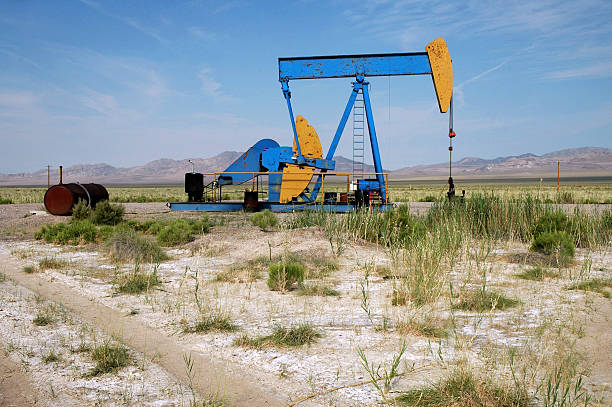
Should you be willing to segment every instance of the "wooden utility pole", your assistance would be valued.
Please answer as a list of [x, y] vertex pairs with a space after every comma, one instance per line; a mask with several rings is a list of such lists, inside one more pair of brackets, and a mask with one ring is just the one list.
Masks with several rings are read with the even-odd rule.
[[48, 171], [48, 189], [50, 186], [50, 165], [47, 165]]
[[559, 192], [559, 184], [560, 168], [560, 162], [558, 159], [557, 174], [557, 192]]

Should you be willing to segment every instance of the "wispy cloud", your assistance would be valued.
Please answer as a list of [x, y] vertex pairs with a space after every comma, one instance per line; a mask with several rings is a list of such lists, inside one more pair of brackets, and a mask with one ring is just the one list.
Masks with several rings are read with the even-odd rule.
[[219, 81], [215, 79], [213, 71], [210, 67], [206, 66], [199, 71], [197, 76], [201, 83], [201, 89], [204, 93], [212, 98], [216, 101], [223, 101], [225, 102], [236, 101], [240, 99], [233, 97], [226, 94], [222, 91], [222, 85]]
[[18, 108], [29, 107], [35, 105], [41, 99], [40, 95], [27, 91], [14, 91], [10, 90], [8, 91], [4, 91], [0, 90], [0, 106], [11, 108]]
[[205, 30], [199, 27], [191, 26], [188, 30], [190, 34], [199, 39], [208, 42], [216, 42], [217, 40], [217, 34], [211, 31]]
[[101, 4], [95, 1], [91, 0], [78, 0], [82, 3], [93, 9], [107, 16], [115, 19], [141, 32], [142, 33], [155, 39], [161, 43], [165, 44], [169, 42], [165, 39], [155, 31], [143, 25], [137, 20], [133, 18], [113, 13], [103, 8]]
[[612, 77], [612, 61], [577, 68], [555, 71], [550, 73], [549, 77], [553, 79], [566, 79], [589, 78], [597, 78]]

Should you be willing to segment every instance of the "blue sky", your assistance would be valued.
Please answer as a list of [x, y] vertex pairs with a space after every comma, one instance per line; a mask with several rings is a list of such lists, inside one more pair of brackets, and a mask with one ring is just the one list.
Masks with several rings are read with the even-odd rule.
[[[424, 51], [426, 44], [439, 36], [446, 39], [453, 61], [455, 85], [455, 150], [458, 157], [475, 156], [486, 158], [531, 152], [540, 153], [577, 146], [612, 146], [612, 4], [609, 0], [565, 1], [320, 1], [249, 2], [245, 1], [180, 1], [4, 0], [0, 4], [0, 172], [29, 172], [50, 165], [105, 162], [115, 166], [134, 166], [158, 158], [209, 157], [226, 150], [243, 151], [262, 138], [272, 138], [287, 146], [292, 142], [291, 127], [278, 80], [277, 57], [319, 55]], [[371, 78], [374, 112], [384, 168], [395, 168], [447, 160], [447, 116], [439, 113], [430, 76]], [[350, 79], [291, 81], [294, 111], [305, 116], [315, 127], [326, 151], [350, 91]], [[339, 153], [351, 157], [350, 128], [340, 142]]]

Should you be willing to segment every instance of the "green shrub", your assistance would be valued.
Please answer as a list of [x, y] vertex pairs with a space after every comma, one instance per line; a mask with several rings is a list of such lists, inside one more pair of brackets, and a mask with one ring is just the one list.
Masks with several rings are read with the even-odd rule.
[[198, 220], [178, 219], [172, 220], [169, 224], [162, 228], [153, 224], [149, 228], [149, 230], [157, 230], [157, 241], [164, 246], [174, 246], [187, 243], [193, 240], [195, 234], [208, 233], [210, 229], [210, 223], [209, 219], [206, 215]]
[[572, 238], [566, 231], [555, 231], [553, 232], [544, 232], [535, 237], [529, 250], [555, 257], [556, 262], [560, 265], [566, 265], [570, 263], [574, 256], [575, 252], [574, 240]]
[[268, 276], [267, 285], [271, 290], [284, 291], [290, 290], [297, 283], [302, 283], [304, 279], [305, 267], [301, 264], [297, 262], [285, 261], [286, 262], [271, 263], [268, 268], [269, 275]]
[[127, 348], [119, 344], [111, 343], [107, 341], [102, 344], [94, 347], [94, 348], [91, 352], [91, 356], [96, 363], [96, 366], [89, 372], [89, 376], [95, 376], [106, 373], [116, 371], [120, 368], [126, 366], [131, 360]]
[[427, 230], [425, 224], [410, 213], [408, 205], [401, 205], [396, 209], [385, 213], [385, 221], [393, 225], [393, 232], [389, 237], [390, 243], [397, 241], [404, 244], [420, 238], [425, 235]]
[[533, 235], [535, 239], [542, 234], [552, 232], [562, 231], [570, 233], [571, 229], [571, 222], [568, 216], [564, 213], [560, 211], [546, 213], [541, 217], [537, 221], [533, 228]]
[[105, 201], [98, 202], [95, 207], [91, 214], [91, 219], [94, 224], [101, 225], [116, 225], [122, 222], [124, 213], [124, 206], [117, 204], [112, 204], [107, 200], [103, 200]]
[[97, 228], [88, 220], [82, 220], [80, 221], [75, 221], [70, 224], [61, 223], [54, 225], [43, 226], [40, 231], [36, 232], [34, 236], [39, 240], [43, 239], [46, 243], [67, 244], [75, 245], [93, 242], [96, 240], [97, 234]]
[[89, 218], [91, 214], [90, 208], [88, 208], [87, 203], [83, 200], [81, 198], [73, 208], [72, 211], [72, 219], [73, 221], [77, 220], [84, 220]]
[[253, 215], [250, 220], [253, 225], [257, 226], [264, 231], [270, 228], [274, 227], [278, 225], [278, 216], [269, 210], [264, 210]]
[[419, 198], [419, 202], [435, 202], [439, 200], [434, 196], [430, 195], [428, 195], [424, 197], [420, 199]]
[[14, 202], [9, 198], [1, 198], [0, 196], [0, 204], [11, 204]]

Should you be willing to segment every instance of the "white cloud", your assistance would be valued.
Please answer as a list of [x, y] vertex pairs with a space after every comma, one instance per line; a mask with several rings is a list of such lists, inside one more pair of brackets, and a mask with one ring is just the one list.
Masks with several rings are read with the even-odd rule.
[[201, 89], [204, 93], [212, 98], [216, 101], [226, 101], [224, 102], [238, 101], [239, 99], [225, 94], [222, 90], [222, 84], [214, 78], [213, 70], [210, 67], [206, 66], [200, 70], [198, 74], [198, 78], [201, 82]]
[[217, 41], [217, 37], [216, 33], [209, 31], [203, 29], [199, 27], [191, 26], [188, 30], [193, 36], [201, 40], [208, 42], [215, 42]]
[[115, 19], [139, 31], [144, 34], [153, 38], [163, 44], [168, 43], [163, 37], [153, 30], [143, 25], [137, 20], [133, 18], [112, 13], [103, 8], [101, 4], [95, 1], [91, 0], [79, 0], [80, 2], [97, 11], [102, 14]]
[[40, 96], [28, 91], [0, 91], [0, 106], [4, 106], [10, 108], [18, 108], [29, 107], [34, 105], [38, 103], [41, 98]]

